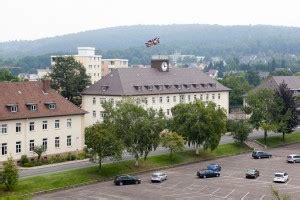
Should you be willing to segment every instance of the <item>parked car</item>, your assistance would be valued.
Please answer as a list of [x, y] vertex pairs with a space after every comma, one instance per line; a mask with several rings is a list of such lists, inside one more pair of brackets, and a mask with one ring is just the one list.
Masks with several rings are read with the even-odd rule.
[[267, 152], [261, 151], [253, 151], [252, 156], [252, 157], [257, 159], [266, 158], [271, 158], [272, 156], [273, 155]]
[[287, 162], [293, 163], [300, 162], [300, 154], [290, 154], [292, 155], [288, 155], [287, 158]]
[[246, 178], [257, 178], [259, 175], [259, 171], [255, 169], [249, 169], [246, 173]]
[[161, 182], [165, 180], [167, 180], [167, 174], [163, 172], [156, 172], [152, 174], [151, 178], [151, 182]]
[[215, 177], [219, 177], [220, 175], [221, 174], [217, 171], [215, 171], [207, 169], [205, 169], [197, 171], [197, 176], [200, 178], [204, 178]]
[[288, 177], [289, 178], [287, 173], [285, 172], [277, 172], [274, 174], [275, 176], [273, 180], [275, 182], [279, 182], [284, 183], [288, 181]]
[[141, 183], [141, 179], [140, 179], [137, 177], [132, 176], [128, 175], [120, 175], [122, 176], [117, 176], [114, 181], [115, 185], [120, 185], [120, 186], [124, 185], [133, 184], [139, 184]]
[[208, 170], [217, 171], [217, 172], [221, 171], [221, 166], [218, 164], [209, 164], [207, 167]]

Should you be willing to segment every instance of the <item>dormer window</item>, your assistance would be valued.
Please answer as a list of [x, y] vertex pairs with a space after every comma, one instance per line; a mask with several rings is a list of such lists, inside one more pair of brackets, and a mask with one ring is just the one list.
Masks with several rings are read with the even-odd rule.
[[103, 86], [101, 86], [101, 91], [103, 92], [107, 91], [107, 90], [109, 86], [107, 85]]
[[193, 87], [197, 89], [201, 88], [200, 87], [200, 85], [198, 84], [193, 84]]
[[180, 85], [175, 85], [175, 87], [179, 90], [183, 89], [182, 88], [182, 86]]
[[17, 112], [18, 111], [18, 107], [16, 106], [11, 106], [10, 109], [11, 112]]
[[190, 84], [185, 84], [185, 86], [184, 84], [185, 88], [189, 90], [190, 88], [191, 90], [191, 88]]
[[136, 85], [134, 86], [137, 91], [142, 91], [142, 86], [138, 86]]
[[31, 105], [30, 108], [31, 111], [36, 111], [37, 110], [37, 106], [35, 105]]
[[56, 105], [54, 104], [50, 104], [49, 103], [48, 108], [51, 110], [55, 109]]

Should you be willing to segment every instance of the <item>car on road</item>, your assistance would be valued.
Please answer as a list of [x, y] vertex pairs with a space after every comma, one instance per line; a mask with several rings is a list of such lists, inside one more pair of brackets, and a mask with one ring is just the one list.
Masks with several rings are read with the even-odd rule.
[[246, 173], [246, 178], [254, 178], [254, 179], [258, 177], [259, 175], [259, 171], [256, 169], [249, 169]]
[[257, 159], [266, 158], [271, 158], [272, 156], [273, 155], [269, 153], [264, 151], [253, 151], [252, 156], [252, 157]]
[[151, 177], [151, 182], [161, 182], [165, 180], [167, 180], [167, 174], [164, 172], [156, 172], [152, 174]]
[[221, 174], [217, 171], [215, 171], [207, 169], [205, 169], [197, 171], [197, 176], [200, 178], [206, 178], [215, 177], [219, 177], [220, 175]]
[[273, 175], [275, 176], [273, 180], [274, 182], [278, 182], [285, 183], [288, 181], [289, 177], [287, 173], [285, 172], [277, 172]]
[[138, 178], [138, 177], [127, 175], [123, 175], [115, 177], [114, 184], [117, 185], [121, 186], [124, 185], [135, 184], [139, 184], [141, 183], [141, 179]]
[[287, 158], [287, 162], [291, 163], [295, 163], [300, 162], [300, 154], [290, 154], [292, 155], [288, 155]]
[[207, 167], [208, 170], [216, 171], [217, 172], [221, 171], [221, 166], [218, 164], [209, 164]]

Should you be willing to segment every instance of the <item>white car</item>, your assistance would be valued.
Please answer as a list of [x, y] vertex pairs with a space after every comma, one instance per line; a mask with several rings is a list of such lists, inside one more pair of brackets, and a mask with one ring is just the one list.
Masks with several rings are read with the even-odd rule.
[[288, 181], [288, 174], [285, 172], [277, 172], [274, 174], [275, 176], [273, 180], [274, 182], [278, 182], [285, 183]]
[[167, 174], [163, 172], [156, 172], [152, 174], [151, 178], [151, 182], [161, 182], [165, 180], [167, 180]]

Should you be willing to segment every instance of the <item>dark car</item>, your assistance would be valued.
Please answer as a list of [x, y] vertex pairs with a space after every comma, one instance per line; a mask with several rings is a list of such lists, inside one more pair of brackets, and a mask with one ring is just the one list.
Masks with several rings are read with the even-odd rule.
[[221, 176], [220, 175], [220, 173], [216, 171], [205, 169], [198, 171], [197, 174], [198, 177], [201, 178], [217, 177]]
[[259, 171], [255, 169], [251, 169], [247, 171], [246, 174], [246, 178], [257, 178], [259, 175]]
[[207, 167], [208, 170], [216, 171], [217, 172], [221, 171], [221, 166], [217, 164], [209, 164]]
[[267, 152], [261, 151], [254, 151], [253, 150], [252, 157], [257, 159], [264, 158], [271, 158], [272, 156], [273, 155]]
[[123, 185], [134, 184], [139, 184], [141, 183], [141, 179], [138, 178], [133, 176], [127, 175], [120, 175], [122, 176], [117, 176], [114, 181], [115, 185], [121, 185], [119, 186]]

